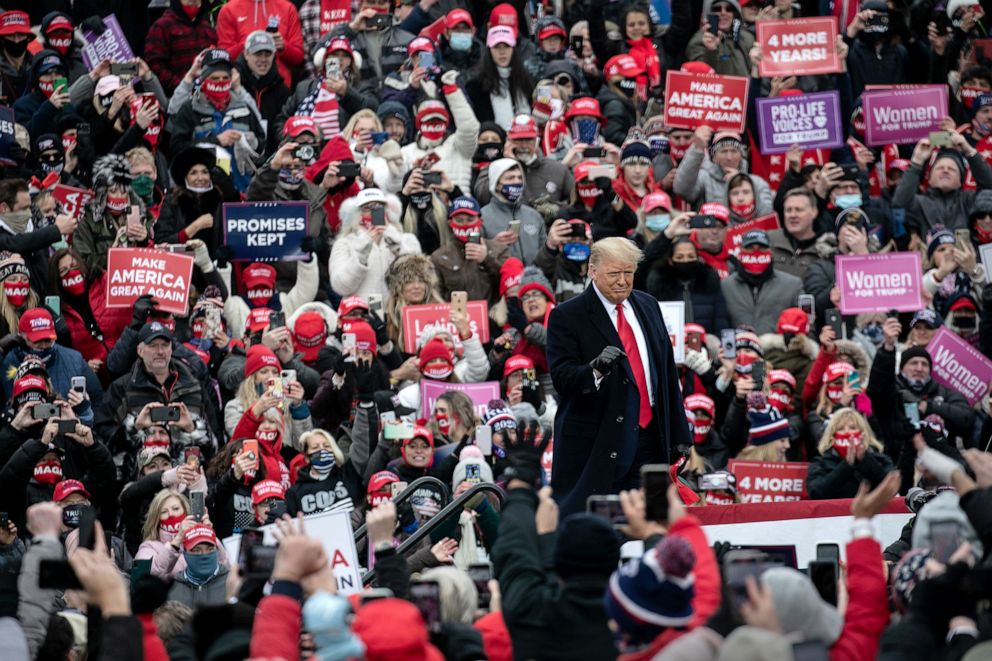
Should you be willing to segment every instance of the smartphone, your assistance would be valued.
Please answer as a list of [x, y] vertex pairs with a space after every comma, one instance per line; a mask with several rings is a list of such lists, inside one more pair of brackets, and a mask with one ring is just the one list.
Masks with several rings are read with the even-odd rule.
[[338, 177], [345, 178], [358, 178], [360, 175], [360, 168], [359, 164], [351, 161], [340, 161], [337, 166], [338, 172]]
[[746, 578], [750, 576], [758, 580], [763, 572], [774, 567], [783, 566], [781, 562], [775, 560], [766, 554], [749, 549], [737, 549], [729, 551], [724, 559], [724, 569], [723, 576], [731, 594], [732, 600], [738, 610], [747, 600]]
[[59, 296], [45, 296], [45, 306], [47, 307], [58, 317], [61, 313], [61, 300]]
[[477, 425], [475, 429], [475, 445], [479, 448], [483, 455], [487, 457], [492, 455], [492, 428], [487, 425]]
[[385, 207], [381, 206], [376, 206], [372, 208], [371, 212], [372, 226], [383, 227], [386, 225], [385, 211]]
[[707, 30], [712, 34], [717, 35], [719, 32], [719, 15], [711, 13], [707, 15], [707, 19], [708, 23]]
[[269, 322], [269, 329], [274, 329], [284, 327], [286, 324], [285, 315], [285, 311], [274, 311], [270, 313]]
[[195, 491], [190, 493], [191, 516], [192, 516], [198, 521], [202, 521], [205, 514], [204, 492], [200, 491]]
[[722, 329], [720, 332], [722, 355], [723, 359], [734, 359], [736, 356], [736, 334], [734, 329]]
[[759, 390], [763, 387], [765, 375], [765, 364], [763, 360], [758, 360], [752, 363], [751, 377], [755, 384], [755, 388]]
[[369, 133], [374, 145], [378, 146], [384, 144], [389, 138], [389, 133], [385, 131], [373, 131]]
[[268, 17], [266, 31], [270, 33], [277, 33], [280, 23], [280, 15], [272, 15]]
[[825, 318], [827, 325], [831, 326], [835, 333], [835, 339], [842, 339], [842, 317], [840, 311], [836, 308], [830, 308], [825, 311]]
[[434, 54], [431, 52], [421, 51], [419, 54], [419, 66], [426, 71], [431, 71], [435, 65], [435, 61]]
[[956, 521], [936, 521], [930, 524], [931, 542], [931, 550], [935, 559], [944, 564], [947, 564], [951, 556], [962, 543], [960, 524]]
[[335, 57], [329, 57], [325, 63], [325, 75], [329, 78], [341, 78], [340, 61]]
[[798, 298], [798, 307], [806, 314], [812, 324], [815, 313], [815, 300], [813, 295], [807, 294], [801, 294]]
[[391, 498], [395, 499], [407, 489], [408, 483], [403, 481], [399, 481], [390, 484], [391, 490]]
[[430, 581], [420, 580], [415, 582], [411, 582], [409, 588], [409, 599], [420, 611], [429, 631], [436, 633], [440, 632], [441, 628], [440, 589], [437, 581]]
[[368, 27], [372, 29], [381, 30], [387, 27], [391, 18], [391, 16], [387, 14], [378, 14], [365, 20], [365, 22]]
[[960, 228], [954, 230], [957, 246], [958, 248], [962, 249], [971, 248], [971, 239], [970, 230], [966, 228]]
[[903, 404], [904, 414], [907, 419], [914, 427], [918, 428], [920, 423], [918, 403], [914, 402], [906, 402]]
[[83, 589], [73, 569], [66, 560], [42, 559], [39, 565], [38, 587], [44, 589], [54, 589], [63, 590], [74, 589], [79, 590]]
[[152, 559], [134, 559], [132, 565], [131, 576], [131, 583], [132, 585], [144, 577], [150, 575], [152, 564]]
[[57, 431], [58, 435], [63, 436], [70, 433], [75, 433], [77, 421], [74, 419], [61, 419], [57, 421]]
[[569, 236], [573, 238], [583, 239], [583, 240], [588, 238], [587, 236], [586, 229], [584, 225], [580, 223], [571, 223], [571, 232]]
[[383, 320], [383, 302], [382, 295], [377, 293], [370, 293], [367, 298], [368, 298], [369, 309], [371, 313], [375, 314], [380, 320]]
[[117, 76], [127, 76], [136, 77], [138, 72], [137, 63], [133, 62], [123, 62], [121, 63], [111, 63], [110, 74]]
[[819, 543], [816, 547], [816, 559], [819, 561], [828, 561], [840, 564], [840, 552], [839, 545], [835, 543]]
[[0, 529], [6, 530], [8, 526], [9, 522], [9, 512], [0, 512]]
[[298, 145], [293, 151], [293, 157], [305, 163], [311, 163], [316, 159], [317, 153], [314, 145], [307, 143]]
[[198, 447], [188, 447], [184, 449], [183, 463], [190, 466], [196, 470], [200, 467], [202, 460], [201, 449]]
[[246, 529], [242, 531], [241, 544], [239, 551], [239, 568], [243, 571], [245, 576], [261, 577], [268, 578], [271, 574], [275, 561], [277, 546], [264, 546], [263, 541], [264, 535], [260, 529]]
[[78, 541], [79, 547], [91, 550], [95, 548], [95, 533], [96, 510], [92, 507], [83, 507], [80, 511], [78, 529]]
[[491, 595], [488, 584], [492, 577], [492, 566], [488, 563], [479, 563], [477, 564], [471, 564], [468, 569], [468, 575], [475, 585], [478, 595], [478, 608], [481, 610], [488, 610], [490, 605]]
[[413, 438], [414, 426], [412, 421], [402, 420], [391, 422], [384, 424], [383, 433], [383, 437], [388, 440], [400, 440]]
[[695, 214], [690, 218], [689, 223], [690, 229], [705, 229], [713, 226], [713, 216], [708, 214]]
[[587, 147], [583, 152], [583, 158], [601, 158], [604, 156], [604, 152], [603, 148], [599, 147]]
[[360, 604], [363, 605], [379, 599], [389, 599], [394, 597], [393, 591], [388, 588], [372, 588], [362, 592], [360, 596]]
[[521, 222], [519, 219], [509, 220], [509, 224], [508, 228], [512, 232], [519, 238]]
[[482, 240], [481, 232], [474, 230], [469, 232], [468, 239], [467, 243], [481, 244]]
[[809, 578], [814, 585], [822, 599], [833, 606], [837, 606], [838, 566], [835, 562], [818, 560], [809, 562], [808, 569]]
[[53, 78], [53, 89], [57, 91], [62, 87], [65, 92], [68, 88], [68, 82], [67, 78], [63, 77]]
[[280, 373], [280, 377], [283, 382], [285, 386], [297, 380], [297, 370], [282, 370]]
[[357, 344], [357, 336], [353, 333], [343, 333], [342, 336], [342, 346], [345, 352], [354, 352]]
[[468, 296], [466, 291], [451, 291], [451, 308], [463, 315], [467, 315], [467, 304]]
[[255, 439], [248, 439], [243, 441], [242, 448], [242, 454], [247, 454], [254, 462], [254, 468], [257, 469], [259, 458], [258, 441]]
[[32, 418], [36, 420], [47, 420], [53, 417], [57, 417], [60, 413], [59, 407], [57, 405], [44, 403], [34, 404], [32, 408]]
[[423, 184], [425, 187], [434, 185], [435, 186], [440, 186], [442, 182], [441, 172], [431, 171], [423, 171], [422, 176]]
[[728, 477], [726, 472], [711, 473], [704, 474], [699, 477], [697, 484], [701, 491], [729, 491], [730, 487]]
[[950, 147], [952, 144], [951, 133], [948, 131], [930, 131], [928, 138], [931, 144], [935, 147]]
[[592, 495], [587, 498], [586, 511], [590, 513], [604, 518], [608, 521], [616, 528], [628, 524], [618, 495]]
[[571, 38], [570, 43], [570, 47], [573, 52], [578, 55], [581, 55], [583, 50], [584, 44], [584, 38], [581, 36], [576, 36]]
[[894, 238], [901, 238], [906, 236], [905, 217], [905, 209], [901, 208], [894, 208], [891, 210], [892, 224], [892, 233]]
[[860, 387], [860, 374], [856, 371], [852, 371], [848, 373], [847, 380], [849, 386], [853, 389]]
[[177, 422], [180, 417], [180, 410], [178, 406], [161, 406], [150, 409], [150, 416], [151, 422]]
[[852, 178], [856, 180], [860, 177], [860, 170], [858, 166], [854, 165], [847, 164], [841, 166], [842, 171], [847, 178]]
[[641, 483], [645, 496], [645, 511], [647, 520], [665, 524], [668, 517], [668, 504], [667, 491], [671, 481], [668, 464], [646, 464], [641, 467]]

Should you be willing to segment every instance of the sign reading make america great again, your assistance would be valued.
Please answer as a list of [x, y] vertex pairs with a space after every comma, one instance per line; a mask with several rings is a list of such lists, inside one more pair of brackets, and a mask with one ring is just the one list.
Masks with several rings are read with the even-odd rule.
[[667, 74], [665, 96], [665, 124], [670, 127], [692, 129], [705, 124], [715, 131], [728, 129], [742, 134], [745, 125], [749, 78], [690, 73], [669, 70]]

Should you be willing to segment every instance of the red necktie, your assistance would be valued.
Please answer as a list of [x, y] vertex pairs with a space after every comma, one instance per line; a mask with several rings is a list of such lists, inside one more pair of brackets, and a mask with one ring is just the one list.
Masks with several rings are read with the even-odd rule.
[[617, 323], [617, 330], [632, 370], [640, 396], [639, 415], [638, 424], [642, 429], [648, 425], [652, 416], [652, 412], [647, 383], [635, 335], [630, 325], [625, 319], [623, 305], [621, 304], [616, 306], [618, 316]]

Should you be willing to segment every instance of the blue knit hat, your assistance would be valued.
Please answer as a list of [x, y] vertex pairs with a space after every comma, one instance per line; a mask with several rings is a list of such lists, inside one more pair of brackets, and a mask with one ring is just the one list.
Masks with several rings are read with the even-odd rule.
[[694, 578], [692, 571], [696, 561], [695, 553], [686, 539], [677, 535], [668, 535], [651, 551], [639, 559], [630, 560], [612, 574], [605, 598], [605, 606], [608, 616], [614, 621], [630, 643], [636, 644], [652, 641], [663, 628], [686, 626], [693, 614]]
[[788, 420], [781, 415], [777, 409], [769, 405], [763, 393], [759, 392], [751, 392], [747, 398], [748, 419], [749, 423], [748, 440], [748, 446], [759, 446], [776, 441], [790, 438], [790, 428]]
[[954, 233], [942, 225], [935, 225], [927, 236], [927, 252], [928, 258], [932, 259], [934, 253], [939, 246], [946, 244], [954, 244], [956, 239]]

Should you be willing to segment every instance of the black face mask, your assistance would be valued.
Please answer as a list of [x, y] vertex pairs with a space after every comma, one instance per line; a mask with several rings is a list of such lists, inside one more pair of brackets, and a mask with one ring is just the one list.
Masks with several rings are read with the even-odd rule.
[[970, 316], [953, 316], [953, 322], [956, 327], [963, 330], [970, 330], [975, 328], [977, 320], [976, 317]]
[[616, 84], [621, 93], [628, 98], [633, 98], [636, 92], [636, 80], [634, 79], [626, 78], [621, 80]]
[[13, 57], [19, 57], [25, 54], [28, 44], [28, 40], [24, 40], [16, 42], [5, 38], [2, 41], [2, 46], [5, 52], [6, 52]]
[[672, 267], [679, 279], [690, 279], [694, 277], [698, 268], [698, 262], [673, 262]]
[[411, 196], [411, 204], [420, 211], [426, 210], [429, 206], [431, 202], [431, 193], [413, 193]]
[[498, 142], [493, 142], [489, 143], [478, 143], [475, 155], [474, 160], [478, 162], [490, 162], [499, 158], [503, 149], [503, 145]]
[[75, 504], [64, 507], [62, 513], [62, 519], [63, 523], [67, 528], [74, 529], [78, 528], [82, 515], [86, 511], [92, 508], [90, 505], [82, 504]]

